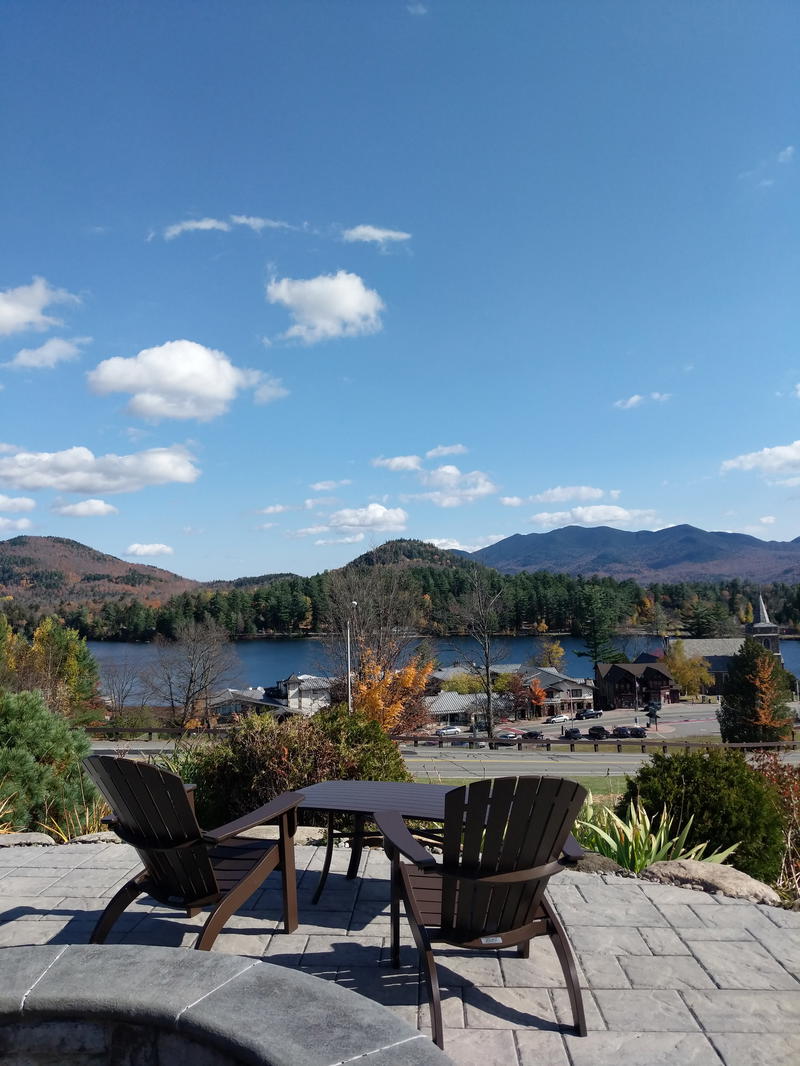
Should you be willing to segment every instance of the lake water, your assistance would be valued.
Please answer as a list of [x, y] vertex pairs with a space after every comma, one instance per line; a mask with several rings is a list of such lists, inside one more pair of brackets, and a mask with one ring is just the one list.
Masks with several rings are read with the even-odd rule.
[[[270, 686], [293, 673], [328, 673], [329, 667], [322, 642], [315, 638], [277, 639], [234, 642], [237, 664], [231, 683], [243, 686]], [[137, 674], [145, 674], [152, 664], [155, 650], [153, 645], [104, 642], [88, 642], [88, 646], [98, 663], [102, 682], [105, 664], [129, 664]], [[563, 672], [575, 677], [590, 676], [593, 672], [590, 660], [578, 654], [586, 648], [582, 640], [572, 637], [558, 637], [566, 653]], [[457, 659], [475, 658], [475, 644], [464, 638], [449, 640], [432, 640], [442, 666], [451, 666]], [[499, 640], [495, 643], [506, 651], [503, 663], [525, 663], [535, 652], [535, 643], [532, 637], [513, 637]], [[617, 642], [631, 660], [642, 651], [659, 648], [660, 643], [656, 638], [635, 637]], [[800, 641], [781, 641], [781, 649], [787, 669], [800, 678]]]

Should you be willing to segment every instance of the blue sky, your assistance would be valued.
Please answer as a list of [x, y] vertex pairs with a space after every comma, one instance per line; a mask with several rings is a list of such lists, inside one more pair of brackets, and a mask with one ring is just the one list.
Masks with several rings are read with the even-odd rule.
[[290, 570], [305, 574], [340, 565], [374, 544], [403, 534], [470, 549], [518, 532], [538, 532], [572, 523], [650, 529], [681, 522], [784, 540], [800, 535], [800, 353], [798, 349], [800, 134], [797, 103], [800, 9], [796, 3], [657, 3], [273, 2], [64, 3], [5, 0], [0, 48], [0, 137], [4, 159], [0, 217], [0, 537], [27, 533], [71, 537], [102, 550], [201, 579]]

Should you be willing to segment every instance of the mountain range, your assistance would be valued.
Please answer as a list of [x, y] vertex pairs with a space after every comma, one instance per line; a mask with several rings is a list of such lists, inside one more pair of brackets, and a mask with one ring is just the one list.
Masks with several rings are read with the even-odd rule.
[[[757, 582], [800, 583], [800, 537], [790, 542], [766, 542], [745, 534], [707, 531], [688, 525], [679, 525], [656, 531], [626, 531], [605, 527], [590, 528], [571, 526], [545, 533], [516, 534], [472, 553], [443, 551], [427, 543], [413, 540], [392, 540], [353, 560], [362, 565], [422, 566], [462, 566], [472, 560], [506, 574], [542, 570], [574, 576], [608, 576], [642, 583], [722, 580], [736, 578]], [[217, 589], [257, 587], [294, 575], [269, 573], [226, 581], [199, 582], [154, 566], [126, 561], [66, 538], [24, 535], [0, 542], [0, 597], [10, 597], [21, 604], [51, 609], [60, 603], [96, 603], [126, 595], [150, 604], [163, 603], [173, 595], [202, 588]]]
[[788, 542], [766, 541], [742, 533], [710, 532], [685, 524], [654, 531], [628, 531], [611, 528], [570, 526], [544, 533], [516, 534], [471, 554], [469, 558], [507, 574], [540, 570], [577, 575], [596, 575], [635, 580], [639, 583], [715, 580], [738, 578], [759, 582], [800, 583], [800, 538]]

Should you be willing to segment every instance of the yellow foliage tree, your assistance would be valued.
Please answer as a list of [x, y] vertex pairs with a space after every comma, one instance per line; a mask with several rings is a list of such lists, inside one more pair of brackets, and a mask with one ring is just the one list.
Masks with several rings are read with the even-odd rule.
[[423, 698], [426, 686], [433, 669], [433, 663], [413, 659], [397, 670], [383, 668], [377, 656], [371, 648], [361, 649], [359, 676], [356, 680], [353, 697], [355, 707], [371, 719], [376, 721], [388, 732], [396, 732], [415, 727], [421, 717], [425, 717]]

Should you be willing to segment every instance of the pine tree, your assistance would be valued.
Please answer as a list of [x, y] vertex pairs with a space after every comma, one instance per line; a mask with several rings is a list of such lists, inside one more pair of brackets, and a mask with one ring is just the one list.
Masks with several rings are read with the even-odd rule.
[[781, 665], [777, 657], [756, 641], [747, 638], [738, 653], [732, 657], [718, 715], [722, 739], [726, 742], [772, 742], [787, 738], [791, 728], [791, 713], [787, 703], [791, 697], [791, 677]]

